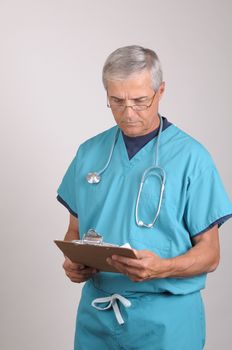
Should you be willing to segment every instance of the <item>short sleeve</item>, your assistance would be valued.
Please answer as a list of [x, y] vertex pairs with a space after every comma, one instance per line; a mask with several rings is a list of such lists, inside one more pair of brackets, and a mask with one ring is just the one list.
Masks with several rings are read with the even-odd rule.
[[76, 168], [76, 156], [75, 156], [67, 170], [57, 191], [57, 200], [67, 208], [71, 214], [77, 217], [76, 194], [75, 180]]
[[[221, 226], [225, 221], [231, 217], [232, 211], [232, 204], [225, 190], [222, 182], [217, 170], [213, 164], [204, 171], [191, 183], [189, 185], [186, 204], [184, 218], [186, 225], [190, 235], [194, 236], [210, 227], [211, 225], [219, 220]], [[220, 221], [221, 217], [224, 219]]]

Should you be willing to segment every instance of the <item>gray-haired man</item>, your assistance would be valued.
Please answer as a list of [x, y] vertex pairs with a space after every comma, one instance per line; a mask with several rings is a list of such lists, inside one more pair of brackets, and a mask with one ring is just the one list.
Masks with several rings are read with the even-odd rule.
[[211, 157], [202, 145], [159, 114], [159, 102], [165, 90], [160, 63], [154, 51], [137, 46], [127, 46], [114, 51], [108, 58], [103, 69], [103, 83], [107, 93], [108, 103], [117, 125], [82, 144], [66, 173], [58, 190], [58, 200], [67, 207], [70, 213], [70, 223], [65, 240], [80, 239], [91, 227], [102, 234], [106, 242], [121, 245], [129, 243], [135, 252], [137, 259], [114, 256], [108, 259], [108, 263], [116, 268], [120, 273], [101, 272], [66, 259], [63, 266], [68, 277], [74, 282], [78, 283], [87, 281], [83, 289], [78, 311], [75, 344], [75, 350], [97, 349], [198, 350], [203, 349], [205, 340], [204, 311], [200, 291], [205, 285], [206, 273], [216, 270], [219, 260], [219, 248], [218, 229], [232, 214], [232, 205], [225, 192], [219, 176]]

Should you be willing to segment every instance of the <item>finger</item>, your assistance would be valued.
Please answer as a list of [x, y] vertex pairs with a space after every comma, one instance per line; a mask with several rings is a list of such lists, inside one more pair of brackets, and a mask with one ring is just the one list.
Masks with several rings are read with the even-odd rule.
[[125, 275], [129, 276], [132, 275], [136, 275], [138, 274], [138, 270], [136, 268], [128, 267], [128, 266], [117, 261], [113, 261], [113, 259], [111, 265], [115, 267], [117, 270]]
[[85, 268], [81, 270], [66, 270], [66, 272], [74, 276], [87, 276], [95, 274], [97, 271], [96, 269], [90, 268]]
[[120, 256], [116, 255], [113, 255], [111, 258], [112, 262], [118, 262], [125, 265], [126, 266], [130, 267], [130, 266], [138, 268], [138, 269], [141, 268], [141, 260], [130, 258]]
[[85, 268], [86, 267], [82, 264], [77, 263], [73, 263], [71, 260], [67, 259], [66, 258], [63, 264], [63, 268], [66, 269], [75, 271], [73, 270], [81, 270]]
[[73, 281], [81, 282], [88, 279], [94, 275], [97, 271], [95, 270], [89, 269], [85, 269], [85, 270], [80, 272], [72, 271], [65, 271], [66, 274], [68, 278], [69, 278]]
[[82, 278], [84, 277], [69, 277], [69, 279], [71, 282], [78, 283], [86, 282], [89, 278], [88, 277]]
[[92, 275], [89, 274], [85, 274], [85, 275], [82, 274], [78, 274], [70, 272], [66, 272], [67, 277], [71, 279], [72, 280], [82, 280], [86, 278], [88, 278]]
[[94, 274], [97, 273], [97, 269], [96, 269], [89, 267], [85, 267], [85, 268], [78, 271], [79, 274], [82, 275]]
[[67, 271], [77, 272], [85, 270], [85, 266], [81, 267], [77, 266], [76, 267], [70, 266], [64, 266], [64, 269]]
[[153, 252], [152, 252], [148, 250], [134, 250], [135, 256], [136, 254], [137, 259], [141, 259], [146, 258], [153, 256], [157, 256], [158, 258], [158, 255]]
[[126, 266], [126, 265], [121, 263], [117, 261], [112, 261], [111, 265], [113, 265], [117, 270], [123, 274], [128, 276], [132, 281], [137, 281], [135, 282], [142, 281], [152, 278], [150, 273], [149, 270], [142, 269], [138, 269], [137, 267]]

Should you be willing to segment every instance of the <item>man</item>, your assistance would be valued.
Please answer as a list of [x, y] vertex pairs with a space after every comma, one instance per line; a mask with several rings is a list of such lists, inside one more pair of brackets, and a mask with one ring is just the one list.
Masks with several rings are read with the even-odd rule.
[[127, 46], [114, 51], [108, 58], [103, 69], [103, 82], [107, 93], [108, 103], [117, 125], [82, 144], [64, 177], [58, 191], [58, 200], [70, 210], [70, 221], [65, 240], [80, 239], [92, 227], [103, 236], [106, 242], [122, 245], [128, 242], [135, 251], [137, 259], [113, 256], [106, 261], [121, 273], [100, 272], [80, 264], [75, 264], [66, 258], [63, 267], [70, 280], [79, 283], [87, 281], [83, 289], [78, 311], [75, 341], [75, 349], [95, 349], [198, 350], [203, 349], [205, 340], [204, 310], [201, 298], [200, 291], [205, 285], [206, 274], [215, 270], [219, 262], [219, 246], [218, 229], [232, 214], [232, 206], [226, 194], [211, 157], [202, 145], [164, 118], [159, 115], [159, 102], [165, 90], [160, 63], [156, 54], [151, 50], [136, 46]]

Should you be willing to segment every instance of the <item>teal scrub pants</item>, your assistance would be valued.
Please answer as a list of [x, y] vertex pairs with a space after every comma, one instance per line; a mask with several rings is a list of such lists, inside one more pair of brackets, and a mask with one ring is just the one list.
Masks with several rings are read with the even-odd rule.
[[175, 295], [168, 293], [141, 293], [129, 295], [124, 295], [131, 303], [130, 307], [126, 308], [118, 301], [118, 305], [125, 324], [119, 325], [112, 308], [104, 311], [98, 310], [91, 305], [92, 301], [96, 298], [108, 297], [109, 295], [98, 289], [97, 290], [90, 281], [84, 286], [81, 299], [78, 310], [74, 350], [117, 350], [121, 349], [130, 350], [202, 350], [205, 342], [205, 326], [204, 309], [200, 293], [197, 292], [185, 295]]

